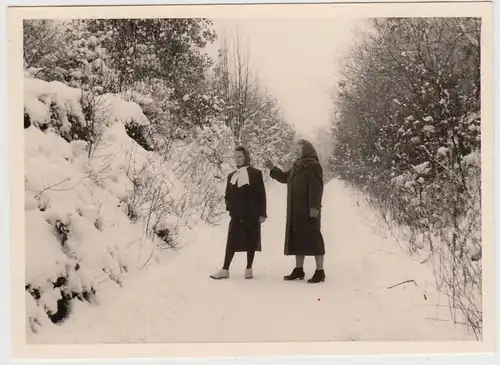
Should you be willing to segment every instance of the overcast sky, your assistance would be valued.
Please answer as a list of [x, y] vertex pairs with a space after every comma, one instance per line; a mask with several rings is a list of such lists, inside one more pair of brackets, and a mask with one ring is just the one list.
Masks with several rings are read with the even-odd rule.
[[242, 41], [250, 48], [251, 67], [258, 72], [263, 83], [273, 95], [277, 97], [288, 121], [294, 125], [301, 137], [310, 138], [315, 129], [327, 125], [331, 114], [329, 93], [336, 84], [336, 74], [338, 67], [336, 60], [346, 54], [353, 41], [355, 27], [364, 27], [365, 20], [348, 19], [344, 20], [336, 19], [243, 19], [227, 20], [215, 19], [214, 24], [218, 35], [226, 32], [229, 36], [238, 28]]

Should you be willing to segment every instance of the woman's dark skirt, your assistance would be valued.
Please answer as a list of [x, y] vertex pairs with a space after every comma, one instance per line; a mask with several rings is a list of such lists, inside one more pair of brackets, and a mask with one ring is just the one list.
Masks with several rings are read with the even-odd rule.
[[236, 217], [232, 217], [229, 224], [228, 232], [227, 245], [226, 249], [234, 252], [257, 251], [261, 251], [261, 225], [258, 219], [247, 220], [243, 220]]

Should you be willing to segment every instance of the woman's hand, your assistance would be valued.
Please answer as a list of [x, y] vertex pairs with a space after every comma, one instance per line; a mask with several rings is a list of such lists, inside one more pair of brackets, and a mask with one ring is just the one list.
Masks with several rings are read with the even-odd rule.
[[320, 213], [319, 209], [315, 208], [311, 208], [310, 211], [310, 217], [313, 218], [317, 218], [319, 217], [319, 213]]
[[263, 224], [266, 220], [266, 218], [261, 216], [260, 218], [259, 216], [259, 220], [260, 224]]

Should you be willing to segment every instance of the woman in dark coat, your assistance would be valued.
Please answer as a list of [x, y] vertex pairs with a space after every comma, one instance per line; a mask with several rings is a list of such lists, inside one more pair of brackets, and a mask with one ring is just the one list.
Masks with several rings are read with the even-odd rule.
[[321, 213], [323, 189], [323, 173], [317, 153], [311, 143], [305, 140], [300, 140], [297, 145], [297, 158], [291, 169], [284, 172], [267, 160], [266, 165], [271, 171], [270, 176], [279, 182], [287, 185], [287, 210], [284, 255], [296, 255], [296, 266], [290, 275], [285, 275], [284, 280], [304, 279], [305, 275], [303, 267], [305, 256], [315, 256], [316, 264], [316, 270], [314, 274], [307, 282], [316, 283], [325, 281], [325, 275], [323, 266], [325, 250], [324, 240], [321, 231]]
[[250, 165], [251, 161], [248, 151], [242, 147], [238, 147], [235, 151], [235, 161], [238, 169], [230, 174], [227, 180], [225, 196], [226, 209], [229, 213], [231, 218], [229, 225], [225, 256], [224, 263], [222, 269], [209, 276], [214, 279], [222, 279], [229, 278], [229, 266], [236, 252], [247, 252], [247, 265], [245, 273], [245, 278], [249, 279], [253, 277], [252, 267], [255, 254], [256, 251], [261, 251], [261, 225], [266, 219], [266, 195], [264, 182], [262, 172]]

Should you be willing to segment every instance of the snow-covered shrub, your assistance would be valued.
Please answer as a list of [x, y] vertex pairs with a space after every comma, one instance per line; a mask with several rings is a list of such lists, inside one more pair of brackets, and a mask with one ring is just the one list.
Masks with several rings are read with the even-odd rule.
[[120, 96], [125, 100], [137, 103], [141, 108], [144, 114], [150, 122], [150, 126], [132, 124], [127, 126], [127, 133], [142, 146], [147, 150], [154, 150], [159, 153], [165, 155], [169, 153], [169, 150], [173, 142], [178, 135], [178, 131], [172, 111], [178, 107], [178, 103], [172, 99], [172, 90], [164, 80], [156, 79], [137, 82], [130, 88], [121, 92]]
[[68, 141], [77, 140], [87, 141], [87, 149], [89, 157], [94, 156], [100, 144], [105, 142], [103, 136], [106, 129], [111, 125], [117, 122], [122, 123], [127, 129], [129, 136], [135, 140], [145, 149], [152, 150], [144, 136], [144, 129], [149, 126], [149, 121], [138, 104], [132, 101], [127, 101], [114, 94], [98, 94], [94, 88], [87, 91], [69, 87], [57, 81], [49, 82], [31, 78], [25, 78], [25, 125], [33, 125], [43, 130], [50, 128], [55, 131]]
[[187, 144], [183, 142], [176, 143], [171, 149], [173, 169], [178, 179], [185, 184], [186, 194], [182, 200], [182, 206], [190, 211], [204, 221], [210, 223], [216, 223], [225, 211], [223, 199], [226, 177], [232, 169], [233, 154], [235, 146], [231, 130], [221, 121], [214, 120], [210, 126], [197, 128], [193, 133], [192, 141]]
[[125, 126], [126, 128], [127, 135], [135, 141], [143, 148], [148, 151], [153, 151], [153, 147], [150, 144], [147, 138], [148, 133], [146, 129], [147, 129], [148, 126], [142, 125], [138, 125], [134, 123], [130, 123]]
[[47, 81], [58, 81], [79, 89], [88, 90], [98, 87], [100, 93], [115, 92], [117, 85], [116, 81], [118, 75], [115, 70], [108, 67], [109, 55], [103, 44], [113, 34], [102, 32], [94, 32], [88, 28], [86, 20], [68, 20], [61, 22], [57, 22], [50, 20], [24, 20], [24, 62], [27, 73], [33, 77]]
[[25, 119], [29, 120], [30, 124], [36, 127], [44, 130], [50, 128], [56, 131], [62, 136], [71, 139], [70, 133], [74, 123], [80, 127], [84, 127], [86, 123], [80, 100], [82, 93], [79, 89], [69, 87], [57, 81], [51, 82], [46, 82], [42, 80], [30, 78], [24, 78], [24, 101]]
[[[125, 101], [113, 95], [105, 94], [94, 105], [106, 107], [106, 119], [98, 107], [94, 110], [101, 129], [101, 141], [92, 156], [88, 155], [89, 141], [81, 139], [73, 140], [68, 137], [71, 120], [86, 123], [86, 113], [82, 105], [81, 90], [73, 89], [57, 82], [27, 79], [25, 83], [25, 111], [31, 123], [25, 130], [25, 159], [26, 265], [27, 317], [30, 330], [38, 331], [40, 326], [62, 321], [71, 314], [73, 300], [92, 302], [105, 280], [120, 286], [126, 276], [142, 268], [166, 246], [176, 247], [180, 226], [176, 199], [184, 194], [184, 186], [176, 178], [169, 165], [164, 163], [161, 156], [145, 150], [127, 135], [126, 126], [132, 122], [147, 125], [148, 121], [137, 104]], [[138, 219], [131, 220], [125, 209], [133, 201]], [[142, 187], [142, 201], [134, 200], [134, 192], [138, 191], [134, 183]]]
[[160, 222], [153, 226], [155, 234], [161, 242], [158, 246], [162, 249], [167, 248], [175, 248], [178, 243], [178, 239], [179, 229], [178, 222], [171, 219], [167, 219]]
[[459, 19], [429, 18], [409, 19], [393, 18], [373, 21], [373, 28], [348, 57], [343, 74], [344, 79], [334, 100], [336, 113], [334, 127], [335, 147], [331, 162], [334, 173], [369, 195], [372, 205], [377, 208], [390, 224], [405, 228], [410, 254], [426, 249], [430, 255], [428, 261], [436, 270], [436, 284], [450, 299], [450, 307], [457, 312], [456, 320], [466, 322], [479, 338], [482, 330], [481, 294], [481, 184], [480, 155], [481, 149], [480, 120], [480, 19], [467, 18]]

